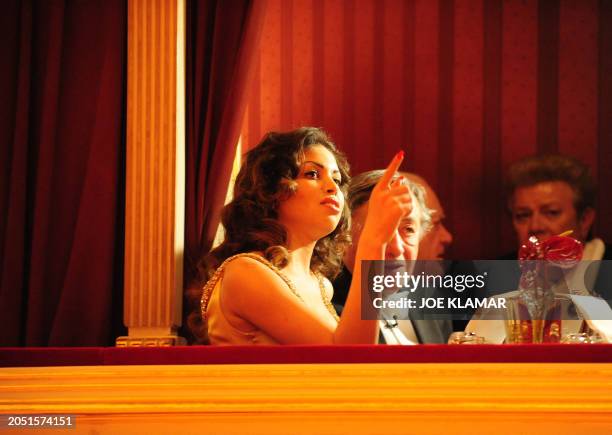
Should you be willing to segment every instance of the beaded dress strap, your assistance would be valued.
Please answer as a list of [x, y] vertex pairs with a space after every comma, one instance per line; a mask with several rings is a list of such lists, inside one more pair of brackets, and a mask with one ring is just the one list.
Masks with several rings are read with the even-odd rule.
[[[257, 254], [251, 253], [240, 253], [226, 259], [216, 270], [213, 275], [204, 286], [200, 304], [202, 318], [206, 321], [206, 311], [212, 292], [223, 273], [225, 266], [230, 262], [237, 258], [246, 257], [253, 259], [267, 266], [277, 274], [286, 284], [295, 296], [304, 303], [306, 303], [295, 287], [292, 281], [277, 267], [265, 258]], [[322, 299], [326, 307], [335, 320], [340, 320], [326, 293], [322, 276], [318, 273], [316, 276], [318, 281]]]

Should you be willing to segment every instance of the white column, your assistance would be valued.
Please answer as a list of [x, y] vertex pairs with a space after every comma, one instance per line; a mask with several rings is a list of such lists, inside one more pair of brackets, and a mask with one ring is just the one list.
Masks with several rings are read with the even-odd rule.
[[128, 329], [128, 337], [117, 337], [116, 346], [166, 346], [184, 344], [184, 340], [176, 334], [181, 323], [183, 274], [185, 157], [185, 0], [128, 0], [128, 72], [127, 105], [126, 219], [125, 224], [124, 322]]

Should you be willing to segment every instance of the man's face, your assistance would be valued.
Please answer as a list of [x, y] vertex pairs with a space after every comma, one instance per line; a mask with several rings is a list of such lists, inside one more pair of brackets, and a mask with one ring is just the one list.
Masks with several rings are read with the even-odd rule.
[[418, 260], [436, 260], [443, 259], [446, 248], [451, 244], [453, 237], [443, 223], [445, 216], [444, 210], [437, 196], [430, 186], [422, 180], [413, 180], [422, 185], [426, 191], [426, 196], [425, 201], [428, 208], [432, 210], [432, 226], [430, 231], [425, 234], [419, 245], [419, 251]]
[[[419, 252], [419, 239], [421, 231], [420, 212], [418, 203], [413, 196], [413, 206], [411, 214], [403, 218], [391, 241], [387, 244], [385, 255], [385, 260], [416, 260]], [[352, 244], [345, 256], [345, 265], [352, 271], [354, 267], [356, 249], [364, 226], [368, 211], [368, 201], [352, 211], [351, 222], [351, 230]]]
[[531, 186], [526, 186], [515, 189], [511, 203], [511, 209], [513, 225], [518, 239], [519, 246], [527, 242], [530, 236], [535, 236], [541, 241], [569, 230], [573, 230], [572, 237], [584, 242], [592, 225], [594, 214], [593, 210], [587, 210], [582, 217], [578, 216], [574, 203], [575, 194], [569, 184], [563, 181], [552, 181], [539, 183]]

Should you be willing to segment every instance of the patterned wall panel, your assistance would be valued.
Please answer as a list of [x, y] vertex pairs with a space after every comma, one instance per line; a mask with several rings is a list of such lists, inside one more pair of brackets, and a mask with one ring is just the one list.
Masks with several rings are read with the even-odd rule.
[[323, 126], [349, 157], [354, 173], [384, 166], [400, 147], [408, 152], [403, 168], [422, 174], [438, 192], [446, 209], [455, 240], [450, 253], [454, 258], [490, 258], [514, 248], [515, 243], [502, 196], [502, 174], [507, 165], [518, 158], [538, 152], [560, 152], [572, 155], [591, 165], [594, 175], [600, 179], [598, 234], [612, 241], [612, 196], [603, 176], [612, 166], [612, 102], [611, 35], [612, 9], [609, 2], [594, 0], [508, 0], [503, 2], [455, 0], [270, 0], [255, 81], [250, 92], [248, 110], [243, 129], [246, 150], [254, 145], [266, 131], [291, 129], [303, 125]]

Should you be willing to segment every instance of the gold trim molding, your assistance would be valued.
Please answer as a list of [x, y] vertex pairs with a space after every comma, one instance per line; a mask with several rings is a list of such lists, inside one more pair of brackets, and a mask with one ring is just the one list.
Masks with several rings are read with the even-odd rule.
[[[303, 433], [309, 428], [318, 432], [326, 428], [325, 421], [346, 422], [333, 433], [379, 433], [391, 430], [419, 433], [446, 432], [450, 424], [454, 433], [478, 433], [486, 421], [496, 433], [512, 433], [527, 428], [554, 429], [564, 434], [581, 427], [596, 434], [612, 429], [612, 364], [568, 364], [494, 363], [444, 364], [306, 364], [123, 366], [10, 368], [0, 369], [0, 413], [63, 413], [77, 415], [77, 422], [104, 422], [108, 429], [114, 424], [146, 424], [148, 433], [159, 433], [177, 423], [209, 422], [219, 428], [226, 424], [234, 432], [279, 433], [277, 424], [283, 423], [284, 433]], [[203, 427], [195, 425], [189, 433], [195, 433]], [[509, 425], [498, 425], [505, 420]]]
[[159, 337], [151, 336], [144, 338], [131, 337], [127, 336], [118, 337], [116, 340], [116, 347], [160, 347], [183, 346], [187, 344], [185, 338], [173, 335]]

